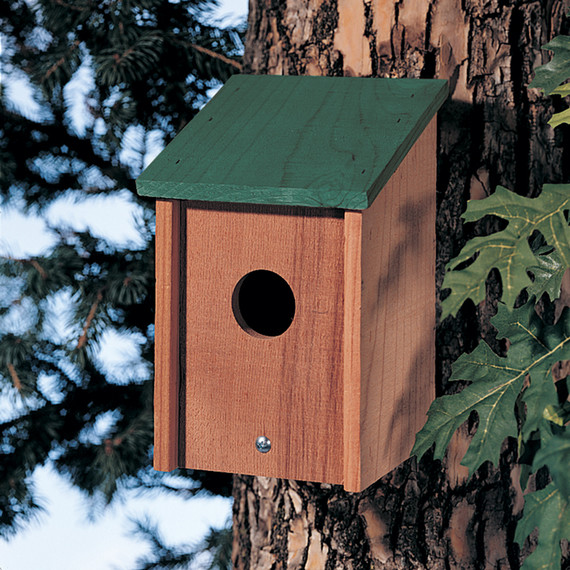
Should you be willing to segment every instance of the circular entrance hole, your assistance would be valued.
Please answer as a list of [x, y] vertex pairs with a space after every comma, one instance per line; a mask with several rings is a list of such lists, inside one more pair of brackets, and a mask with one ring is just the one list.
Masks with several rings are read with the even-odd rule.
[[232, 295], [232, 306], [234, 315], [239, 325], [248, 333], [254, 336], [275, 337], [284, 333], [290, 326], [293, 320], [295, 312], [295, 298], [289, 285], [279, 274], [266, 270], [256, 270], [246, 274], [237, 284]]

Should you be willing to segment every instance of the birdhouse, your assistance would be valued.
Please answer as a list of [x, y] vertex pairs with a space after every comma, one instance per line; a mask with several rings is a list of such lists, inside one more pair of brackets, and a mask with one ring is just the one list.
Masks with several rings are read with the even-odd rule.
[[447, 82], [438, 80], [234, 75], [136, 180], [139, 194], [157, 198], [156, 259], [155, 469], [166, 471], [180, 467], [340, 484], [350, 491], [361, 491], [407, 458], [434, 394], [436, 113], [447, 95]]

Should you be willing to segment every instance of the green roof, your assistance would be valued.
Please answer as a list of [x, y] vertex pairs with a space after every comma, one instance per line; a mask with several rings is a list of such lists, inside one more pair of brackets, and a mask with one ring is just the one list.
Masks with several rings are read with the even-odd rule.
[[140, 195], [174, 199], [361, 209], [368, 208], [447, 97], [446, 80], [284, 76], [235, 75], [155, 159], [136, 180], [137, 188]]

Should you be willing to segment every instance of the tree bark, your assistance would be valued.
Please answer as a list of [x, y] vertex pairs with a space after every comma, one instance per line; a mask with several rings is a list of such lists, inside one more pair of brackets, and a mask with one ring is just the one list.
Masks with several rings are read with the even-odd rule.
[[[551, 101], [528, 87], [535, 67], [549, 58], [540, 48], [558, 33], [568, 33], [570, 0], [516, 1], [490, 0], [368, 0], [251, 0], [245, 55], [246, 73], [400, 77], [435, 77], [449, 79], [451, 95], [439, 114], [437, 287], [441, 285], [446, 263], [478, 228], [465, 228], [459, 219], [467, 199], [485, 197], [499, 184], [529, 197], [538, 194], [543, 183], [570, 180], [570, 152], [560, 132], [555, 133], [545, 124], [552, 112]], [[516, 444], [507, 441], [499, 466], [484, 465], [469, 482], [460, 463], [474, 425], [465, 425], [455, 436], [443, 465], [426, 457], [420, 462], [409, 460], [362, 493], [350, 494], [339, 487], [273, 479], [236, 476], [234, 482], [234, 564], [236, 568], [346, 569], [357, 568], [519, 568], [524, 554], [513, 541], [514, 531], [523, 503], [516, 465]], [[498, 350], [488, 318], [494, 311], [493, 301], [464, 307], [456, 319], [448, 319], [437, 327], [437, 388], [439, 394], [458, 388], [448, 384], [452, 361], [483, 338]], [[489, 280], [491, 299], [500, 291], [500, 282]]]

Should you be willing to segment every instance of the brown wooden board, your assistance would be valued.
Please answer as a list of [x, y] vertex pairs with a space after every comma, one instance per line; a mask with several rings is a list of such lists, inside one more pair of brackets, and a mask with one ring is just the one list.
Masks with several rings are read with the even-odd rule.
[[343, 472], [345, 488], [350, 491], [359, 491], [361, 486], [361, 397], [361, 327], [362, 317], [361, 312], [362, 262], [362, 212], [348, 211], [345, 214], [344, 280], [343, 380], [343, 392], [344, 398], [343, 419], [344, 437]]
[[180, 237], [180, 202], [175, 200], [159, 200], [156, 204], [156, 301], [155, 328], [155, 374], [154, 397], [155, 431], [154, 450], [154, 468], [161, 471], [168, 471], [178, 467], [179, 393], [179, 305], [180, 301], [179, 288], [180, 256], [181, 244]]
[[[343, 354], [343, 279], [344, 223], [342, 211], [271, 206], [211, 205], [192, 201], [184, 206], [187, 226], [186, 338], [185, 467], [336, 483], [343, 483]], [[232, 295], [237, 284], [246, 274], [259, 269], [272, 271], [284, 278], [292, 289], [296, 304], [293, 322], [283, 335], [267, 338], [250, 335], [236, 320], [232, 307]], [[265, 455], [256, 450], [255, 441], [261, 434], [271, 439], [272, 449]]]
[[[353, 305], [345, 307], [345, 313], [357, 315], [345, 330], [345, 352], [352, 356], [352, 364], [345, 363], [345, 430], [355, 433], [359, 424], [359, 441], [350, 438], [345, 447], [345, 489], [353, 491], [364, 489], [408, 458], [417, 432], [425, 422], [427, 410], [435, 395], [435, 266], [436, 120], [433, 119], [371, 207], [363, 212], [346, 212], [347, 248], [346, 268], [355, 267], [355, 258], [361, 257], [361, 271], [346, 274], [345, 295]], [[359, 342], [360, 356], [358, 364], [352, 348]], [[361, 414], [355, 413], [357, 398]]]

